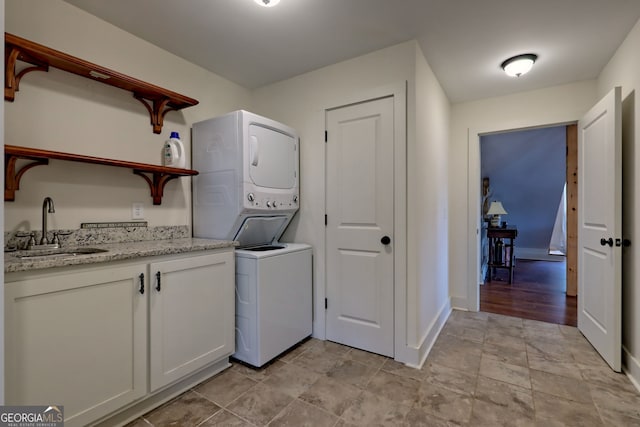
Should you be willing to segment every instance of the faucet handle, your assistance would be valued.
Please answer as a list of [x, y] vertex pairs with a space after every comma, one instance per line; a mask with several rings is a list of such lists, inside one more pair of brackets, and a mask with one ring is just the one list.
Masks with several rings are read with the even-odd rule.
[[27, 248], [31, 248], [34, 246], [36, 246], [35, 233], [31, 233], [29, 237], [29, 239], [27, 244]]
[[56, 231], [58, 232], [53, 232], [53, 237], [51, 242], [49, 243], [60, 245], [60, 241], [59, 236], [67, 236], [73, 234], [73, 232], [71, 231], [61, 232], [63, 231]]

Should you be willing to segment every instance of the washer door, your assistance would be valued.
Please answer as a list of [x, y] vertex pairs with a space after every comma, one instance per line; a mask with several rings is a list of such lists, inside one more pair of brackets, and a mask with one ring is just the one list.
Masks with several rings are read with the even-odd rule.
[[276, 250], [284, 249], [285, 247], [286, 246], [278, 245], [261, 245], [259, 246], [258, 246], [243, 248], [245, 250], [255, 252], [262, 252]]
[[288, 222], [289, 217], [285, 216], [275, 216], [271, 217], [251, 217], [246, 219], [233, 239], [239, 242], [241, 247], [252, 246], [270, 245], [282, 233]]

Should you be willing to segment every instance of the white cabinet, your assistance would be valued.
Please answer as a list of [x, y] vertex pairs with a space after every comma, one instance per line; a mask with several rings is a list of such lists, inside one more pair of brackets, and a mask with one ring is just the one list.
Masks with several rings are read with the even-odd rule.
[[234, 256], [232, 251], [160, 262], [150, 264], [151, 287], [150, 292], [150, 386], [152, 392], [186, 375], [215, 361], [233, 354], [235, 345], [234, 330], [235, 311], [234, 306]]
[[188, 381], [203, 381], [202, 372], [229, 366], [225, 359], [235, 351], [234, 330], [235, 308], [234, 286], [235, 266], [233, 249], [150, 258], [144, 263], [130, 261], [92, 266], [65, 267], [29, 272], [7, 274], [5, 280], [5, 383], [6, 405], [64, 405], [65, 426], [82, 426], [110, 418], [117, 413], [135, 411], [137, 407], [149, 409], [189, 385]]
[[83, 268], [78, 271], [40, 275], [23, 275], [16, 281], [10, 281], [16, 276], [8, 275], [5, 285], [6, 369], [6, 405], [64, 405], [65, 421], [67, 426], [84, 425], [147, 394], [146, 382], [147, 352], [146, 338], [148, 295], [141, 293], [141, 274], [146, 274], [147, 265], [140, 264], [119, 267]]

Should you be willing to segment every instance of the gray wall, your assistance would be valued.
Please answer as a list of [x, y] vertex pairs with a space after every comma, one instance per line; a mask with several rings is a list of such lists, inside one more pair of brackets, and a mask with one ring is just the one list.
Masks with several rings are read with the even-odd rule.
[[555, 127], [487, 135], [481, 137], [481, 169], [482, 177], [490, 177], [491, 199], [501, 201], [508, 215], [503, 215], [502, 220], [519, 228], [515, 247], [547, 251], [566, 178], [566, 126]]

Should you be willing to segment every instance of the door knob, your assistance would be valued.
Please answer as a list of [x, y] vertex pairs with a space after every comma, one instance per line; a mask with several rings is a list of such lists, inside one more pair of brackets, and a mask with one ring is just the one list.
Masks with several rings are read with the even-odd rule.
[[608, 240], [604, 238], [601, 238], [600, 241], [601, 246], [604, 246], [609, 245], [607, 246], [613, 247], [613, 240], [614, 239], [610, 238]]
[[390, 244], [391, 240], [389, 236], [383, 236], [381, 239], [381, 243], [384, 245], [386, 245]]

